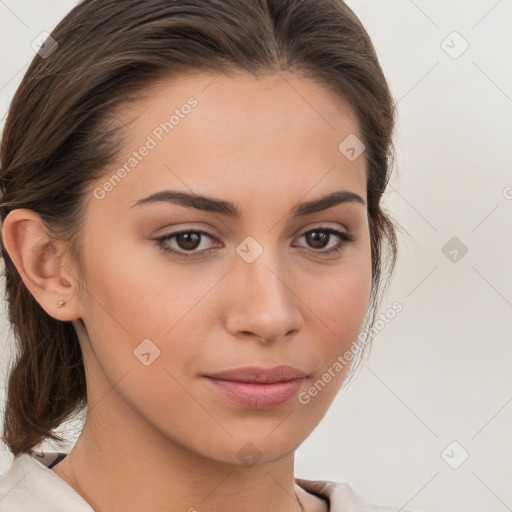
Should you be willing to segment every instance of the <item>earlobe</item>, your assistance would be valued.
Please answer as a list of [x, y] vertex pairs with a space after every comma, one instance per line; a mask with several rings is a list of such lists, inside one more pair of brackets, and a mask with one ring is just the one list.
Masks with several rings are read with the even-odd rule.
[[75, 297], [76, 285], [72, 285], [74, 281], [68, 270], [63, 268], [61, 255], [59, 255], [39, 214], [30, 209], [17, 209], [10, 212], [5, 219], [2, 226], [2, 239], [5, 249], [19, 273], [24, 284], [44, 310], [51, 316], [62, 321], [68, 321], [81, 317], [78, 310], [79, 304]]

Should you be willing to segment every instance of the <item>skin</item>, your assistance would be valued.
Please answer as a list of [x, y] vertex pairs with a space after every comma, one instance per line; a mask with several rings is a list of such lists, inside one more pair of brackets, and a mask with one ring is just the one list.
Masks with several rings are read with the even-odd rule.
[[[310, 388], [358, 336], [367, 310], [371, 283], [371, 253], [366, 205], [350, 202], [296, 219], [288, 213], [297, 202], [314, 199], [337, 190], [350, 190], [366, 200], [365, 155], [350, 162], [337, 147], [350, 134], [360, 135], [358, 123], [351, 109], [320, 83], [284, 72], [256, 79], [241, 73], [234, 77], [199, 74], [165, 81], [144, 101], [118, 115], [129, 124], [128, 142], [118, 160], [94, 186], [101, 186], [172, 112], [194, 95], [199, 104], [128, 174], [101, 200], [87, 194], [88, 212], [83, 236], [86, 279], [81, 283], [63, 242], [45, 243], [48, 235], [36, 212], [21, 209], [10, 212], [3, 225], [3, 241], [29, 290], [51, 317], [75, 323], [84, 355], [89, 407], [83, 432], [68, 456], [52, 469], [98, 511], [164, 510], [170, 512], [200, 510], [216, 511], [235, 510], [294, 512], [299, 509], [294, 490], [307, 511], [327, 510], [325, 502], [294, 483], [294, 452], [320, 422], [343, 382], [348, 364], [306, 405], [295, 399], [275, 409], [247, 409], [214, 392], [201, 375], [247, 365], [272, 366], [285, 363], [309, 373], [301, 390]], [[240, 220], [164, 202], [132, 207], [137, 200], [164, 189], [193, 192], [233, 202], [244, 210]], [[209, 231], [190, 253], [210, 249], [203, 257], [184, 259], [163, 252], [153, 243], [156, 237], [184, 229]], [[318, 243], [303, 233], [324, 226], [351, 232], [358, 240], [325, 257], [320, 253], [340, 243], [335, 234]], [[234, 250], [249, 235], [263, 247], [263, 253], [250, 265]], [[133, 352], [148, 337], [161, 353], [148, 367]], [[260, 457], [254, 465], [243, 464], [237, 454], [247, 442], [258, 449]], [[174, 238], [166, 243], [181, 253], [194, 245]], [[55, 305], [60, 299], [67, 301], [62, 309]]]

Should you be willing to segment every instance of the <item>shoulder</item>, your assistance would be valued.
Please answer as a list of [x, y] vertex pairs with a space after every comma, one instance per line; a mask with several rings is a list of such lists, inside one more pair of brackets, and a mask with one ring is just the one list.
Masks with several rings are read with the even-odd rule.
[[401, 506], [389, 506], [373, 504], [369, 503], [361, 496], [346, 482], [338, 482], [323, 480], [310, 480], [299, 478], [295, 478], [296, 483], [304, 489], [325, 499], [329, 502], [329, 512], [420, 512], [422, 511], [406, 509]]
[[0, 476], [0, 511], [5, 512], [92, 512], [91, 508], [81, 497], [78, 493], [51, 470], [50, 466], [67, 454], [63, 453], [43, 453], [33, 452], [20, 454], [13, 459], [10, 466]]

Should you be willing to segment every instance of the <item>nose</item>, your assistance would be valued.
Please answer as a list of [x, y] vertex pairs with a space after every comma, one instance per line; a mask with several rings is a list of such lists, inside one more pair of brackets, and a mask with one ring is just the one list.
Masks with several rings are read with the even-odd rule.
[[231, 335], [238, 338], [252, 339], [269, 342], [290, 337], [300, 331], [303, 321], [300, 309], [301, 302], [295, 289], [292, 273], [278, 260], [277, 251], [272, 251], [265, 249], [260, 256], [250, 263], [239, 257], [235, 258], [235, 267], [230, 273], [229, 281], [230, 293], [226, 319], [226, 328]]

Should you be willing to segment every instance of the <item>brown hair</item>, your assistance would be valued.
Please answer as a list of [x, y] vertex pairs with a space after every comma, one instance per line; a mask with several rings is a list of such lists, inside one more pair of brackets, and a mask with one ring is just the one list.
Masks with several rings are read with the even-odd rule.
[[[81, 271], [80, 233], [85, 217], [85, 199], [90, 183], [100, 178], [119, 153], [125, 133], [115, 121], [116, 108], [138, 99], [151, 83], [189, 71], [220, 72], [245, 71], [253, 74], [291, 71], [316, 79], [350, 104], [358, 118], [367, 164], [367, 199], [372, 261], [372, 288], [367, 320], [373, 326], [383, 286], [387, 287], [398, 255], [394, 221], [379, 204], [389, 179], [394, 158], [393, 137], [396, 108], [369, 36], [353, 11], [339, 0], [83, 0], [64, 17], [50, 35], [59, 46], [51, 55], [35, 55], [14, 96], [4, 128], [1, 149], [0, 185], [2, 194], [0, 212], [2, 222], [11, 210], [27, 207], [40, 215], [52, 238], [67, 241], [71, 257]], [[86, 380], [79, 340], [72, 322], [60, 322], [47, 314], [25, 286], [2, 244], [10, 321], [17, 346], [16, 359], [9, 376], [2, 439], [14, 455], [30, 451], [47, 438], [62, 442], [63, 438], [51, 431], [87, 404]], [[389, 273], [383, 273], [383, 249], [390, 248]]]

